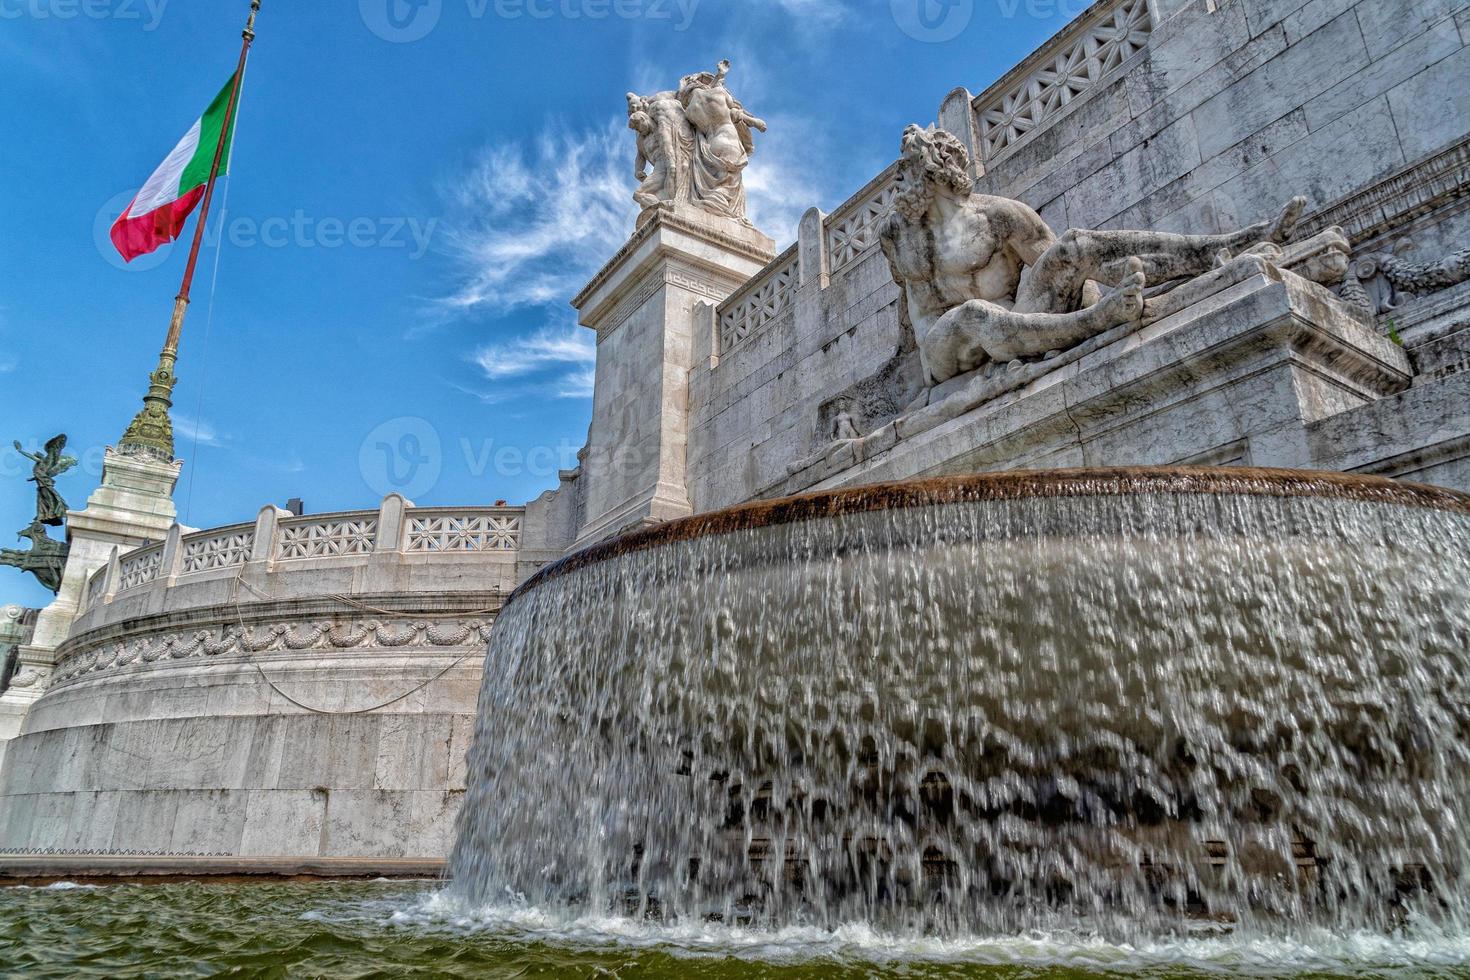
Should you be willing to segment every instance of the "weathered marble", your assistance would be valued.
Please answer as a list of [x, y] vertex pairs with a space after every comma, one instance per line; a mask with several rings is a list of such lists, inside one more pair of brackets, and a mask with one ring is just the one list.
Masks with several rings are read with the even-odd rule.
[[185, 534], [175, 525], [161, 544], [113, 555], [87, 583], [81, 613], [56, 655], [54, 674], [7, 749], [0, 772], [0, 849], [162, 850], [176, 853], [281, 856], [435, 857], [445, 853], [460, 793], [488, 632], [504, 597], [551, 554], [521, 548], [524, 508], [417, 508], [392, 495], [376, 511], [296, 517], [270, 506], [251, 524]]
[[724, 84], [731, 64], [723, 60], [715, 71], [685, 75], [677, 89], [646, 96], [627, 94], [629, 125], [639, 141], [634, 177], [640, 184], [633, 197], [641, 208], [640, 226], [658, 210], [685, 206], [748, 224], [744, 172], [755, 149], [752, 131], [766, 132], [766, 122], [748, 112]]

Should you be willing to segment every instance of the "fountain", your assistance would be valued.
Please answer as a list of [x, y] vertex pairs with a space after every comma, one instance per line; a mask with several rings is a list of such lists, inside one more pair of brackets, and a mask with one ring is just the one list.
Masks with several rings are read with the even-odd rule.
[[1238, 930], [1393, 930], [1412, 920], [1462, 927], [1469, 906], [1462, 876], [1470, 866], [1470, 691], [1470, 496], [1338, 473], [1184, 468], [1002, 473], [822, 492], [685, 519], [604, 543], [546, 568], [510, 600], [492, 635], [450, 886], [462, 899], [758, 925], [862, 923], [906, 933], [972, 935], [1073, 927], [1122, 939], [1211, 922]]

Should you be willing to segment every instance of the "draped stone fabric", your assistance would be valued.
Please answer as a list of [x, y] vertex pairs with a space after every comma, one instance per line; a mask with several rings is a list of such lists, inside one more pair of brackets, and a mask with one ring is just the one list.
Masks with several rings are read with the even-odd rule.
[[755, 147], [752, 130], [766, 131], [766, 122], [750, 114], [724, 85], [730, 63], [722, 62], [717, 72], [696, 73], [682, 78], [678, 91], [665, 91], [646, 97], [629, 94], [629, 126], [638, 136], [638, 160], [635, 177], [641, 183], [633, 197], [643, 207], [640, 224], [656, 210], [688, 205], [747, 223], [747, 208], [743, 177]]

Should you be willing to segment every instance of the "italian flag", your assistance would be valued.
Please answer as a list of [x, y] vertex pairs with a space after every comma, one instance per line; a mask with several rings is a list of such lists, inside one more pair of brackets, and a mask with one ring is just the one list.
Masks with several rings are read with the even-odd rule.
[[227, 174], [235, 119], [231, 97], [236, 85], [233, 75], [202, 116], [152, 175], [111, 229], [111, 240], [126, 262], [150, 253], [179, 237], [187, 219], [204, 195], [217, 149], [228, 118], [231, 132], [227, 135], [219, 174]]

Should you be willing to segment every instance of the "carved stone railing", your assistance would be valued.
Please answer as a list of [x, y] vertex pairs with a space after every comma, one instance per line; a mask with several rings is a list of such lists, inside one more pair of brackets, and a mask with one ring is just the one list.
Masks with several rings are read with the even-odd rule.
[[1101, 84], [1145, 46], [1154, 27], [1149, 0], [1102, 0], [1073, 21], [1068, 27], [979, 96], [972, 103], [982, 157], [988, 161], [1024, 143], [1033, 134], [1063, 112], [1078, 97]]
[[827, 219], [825, 227], [825, 245], [831, 274], [835, 277], [877, 245], [877, 231], [880, 220], [891, 210], [900, 190], [897, 165], [895, 164], [857, 196], [845, 203]]
[[792, 307], [799, 284], [799, 275], [797, 249], [793, 246], [780, 256], [762, 273], [754, 278], [720, 307], [719, 318], [720, 353], [726, 353]]
[[241, 525], [224, 529], [186, 536], [182, 540], [182, 574], [188, 574], [243, 565], [249, 558], [254, 544], [254, 525]]
[[407, 520], [403, 551], [410, 554], [458, 552], [519, 551], [524, 510], [518, 508], [501, 508], [487, 511], [443, 510], [413, 510]]
[[81, 609], [88, 610], [145, 587], [237, 575], [251, 563], [290, 568], [310, 567], [309, 562], [352, 563], [382, 555], [455, 558], [480, 553], [497, 562], [519, 554], [525, 509], [521, 507], [441, 508], [413, 508], [396, 495], [386, 498], [379, 510], [293, 517], [272, 507], [264, 509], [255, 523], [183, 534], [176, 525], [166, 542], [153, 544], [114, 557], [88, 580]]
[[149, 584], [157, 579], [162, 565], [164, 544], [154, 544], [131, 553], [121, 561], [118, 591], [124, 591]]
[[342, 557], [367, 554], [373, 552], [378, 528], [378, 515], [350, 514], [337, 514], [324, 517], [297, 518], [281, 521], [279, 534], [272, 555], [276, 560], [293, 560]]

